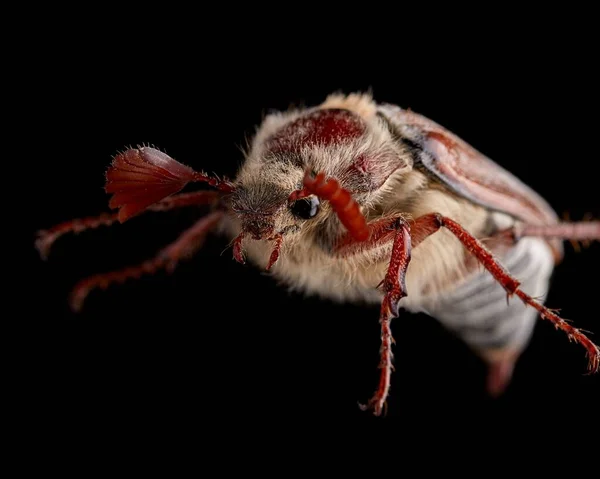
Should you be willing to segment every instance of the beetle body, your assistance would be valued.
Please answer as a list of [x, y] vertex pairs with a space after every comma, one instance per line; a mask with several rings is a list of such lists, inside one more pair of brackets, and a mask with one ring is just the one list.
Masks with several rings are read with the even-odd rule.
[[[114, 194], [109, 205], [120, 210], [118, 214], [64, 223], [41, 234], [37, 244], [43, 255], [60, 234], [128, 219], [148, 209], [163, 210], [195, 204], [212, 205], [212, 212], [151, 260], [119, 272], [98, 275], [81, 282], [75, 289], [72, 304], [78, 309], [90, 290], [173, 266], [200, 246], [208, 231], [216, 229], [232, 241], [234, 258], [243, 263], [246, 257], [292, 289], [336, 301], [380, 303], [382, 332], [381, 375], [377, 392], [368, 404], [379, 415], [389, 391], [392, 362], [390, 321], [401, 308], [428, 313], [457, 334], [489, 364], [488, 391], [499, 395], [509, 382], [515, 362], [531, 336], [538, 313], [587, 349], [592, 371], [600, 367], [600, 351], [585, 335], [533, 298], [544, 299], [554, 265], [562, 258], [562, 239], [600, 240], [600, 222], [562, 224], [546, 201], [518, 179], [432, 120], [395, 106], [375, 103], [369, 95], [331, 95], [321, 106], [267, 115], [258, 129], [235, 180], [219, 180], [185, 166], [151, 147], [132, 149], [117, 155], [107, 174], [106, 192]], [[220, 191], [176, 195], [186, 184], [196, 181], [207, 183]], [[521, 299], [507, 304], [507, 294]]]
[[[510, 217], [492, 212], [444, 188], [415, 167], [411, 152], [394, 138], [368, 97], [342, 99], [335, 96], [308, 114], [317, 117], [315, 129], [321, 116], [316, 112], [329, 109], [332, 104], [343, 111], [330, 113], [361, 122], [365, 132], [358, 138], [339, 136], [335, 145], [323, 145], [318, 137], [311, 141], [301, 137], [299, 144], [273, 154], [269, 149], [269, 140], [297, 118], [297, 113], [276, 114], [266, 118], [258, 132], [236, 180], [244, 197], [245, 206], [252, 203], [254, 191], [262, 196], [264, 190], [281, 191], [280, 197], [286, 199], [288, 193], [301, 186], [306, 166], [341, 180], [342, 185], [352, 191], [368, 221], [400, 213], [414, 218], [433, 211], [438, 211], [457, 220], [477, 237], [490, 235], [498, 218], [507, 227], [512, 223]], [[273, 215], [278, 223], [275, 228], [281, 230], [293, 224], [305, 223], [297, 233], [288, 235], [282, 246], [281, 258], [272, 270], [274, 275], [294, 289], [340, 301], [354, 301], [381, 302], [382, 293], [376, 289], [386, 271], [392, 246], [389, 242], [379, 247], [340, 257], [334, 250], [338, 239], [345, 231], [331, 208], [324, 204], [319, 215], [312, 220], [300, 221], [288, 212], [286, 202], [280, 201], [280, 210]], [[427, 239], [419, 250], [414, 250], [406, 281], [412, 294], [405, 299], [416, 306], [424, 295], [434, 297], [439, 293], [454, 286], [466, 273], [465, 252], [461, 244], [447, 232]], [[262, 269], [267, 265], [271, 247], [267, 241], [249, 241], [244, 245], [252, 261]], [[242, 231], [242, 223], [235, 214], [227, 217], [227, 232], [233, 239]], [[392, 164], [380, 169], [380, 178], [373, 180], [373, 170], [386, 154], [390, 156]], [[260, 196], [255, 201], [257, 210], [263, 207]], [[356, 165], [356, 157], [364, 157], [363, 165]], [[260, 191], [253, 184], [262, 184]]]

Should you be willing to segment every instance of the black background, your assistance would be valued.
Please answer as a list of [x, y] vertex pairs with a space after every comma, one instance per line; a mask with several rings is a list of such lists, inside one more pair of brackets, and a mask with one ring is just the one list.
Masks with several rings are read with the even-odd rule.
[[[226, 423], [255, 418], [263, 420], [312, 417], [370, 420], [356, 405], [370, 397], [376, 385], [379, 342], [378, 308], [335, 304], [287, 292], [259, 270], [235, 263], [223, 238], [211, 238], [203, 249], [171, 275], [162, 273], [91, 295], [82, 314], [73, 315], [65, 303], [70, 287], [83, 276], [140, 262], [168, 243], [200, 215], [195, 209], [147, 214], [125, 224], [60, 239], [47, 262], [41, 262], [33, 249], [34, 231], [64, 220], [108, 210], [103, 175], [114, 153], [129, 145], [151, 142], [189, 166], [232, 176], [243, 158], [240, 150], [266, 111], [303, 103], [313, 106], [333, 91], [351, 92], [372, 89], [375, 99], [411, 108], [448, 127], [539, 191], [560, 214], [567, 212], [576, 220], [589, 211], [598, 215], [597, 144], [598, 77], [589, 58], [594, 52], [585, 33], [567, 43], [559, 33], [541, 38], [535, 32], [509, 44], [473, 45], [488, 40], [484, 31], [461, 46], [450, 46], [441, 39], [429, 46], [406, 38], [393, 43], [352, 29], [337, 37], [329, 28], [315, 27], [316, 45], [289, 41], [283, 24], [275, 37], [231, 30], [212, 35], [197, 32], [167, 43], [159, 30], [143, 31], [129, 43], [107, 49], [100, 38], [79, 45], [80, 31], [48, 46], [41, 43], [24, 109], [31, 142], [37, 154], [28, 156], [37, 199], [29, 230], [31, 245], [28, 303], [37, 313], [27, 324], [42, 336], [36, 355], [34, 386], [47, 414], [82, 420], [163, 421], [195, 429], [215, 418]], [[518, 363], [513, 382], [504, 397], [491, 401], [484, 393], [484, 365], [430, 317], [405, 313], [393, 322], [395, 367], [386, 420], [400, 420], [408, 429], [448, 417], [477, 422], [521, 413], [576, 426], [570, 419], [569, 407], [584, 413], [595, 408], [599, 399], [597, 377], [587, 376], [584, 350], [540, 320], [531, 343]], [[568, 245], [565, 260], [555, 271], [547, 303], [598, 338], [597, 278], [600, 250], [597, 244], [577, 255]], [[101, 35], [119, 36], [107, 25]]]

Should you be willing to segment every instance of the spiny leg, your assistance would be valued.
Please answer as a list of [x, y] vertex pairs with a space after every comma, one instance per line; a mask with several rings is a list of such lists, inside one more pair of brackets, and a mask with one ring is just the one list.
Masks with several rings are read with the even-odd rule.
[[528, 236], [532, 236], [548, 238], [555, 238], [578, 241], [600, 241], [600, 221], [583, 221], [581, 222], [566, 222], [549, 225], [538, 226], [534, 225], [524, 225], [514, 229], [514, 234], [516, 238]]
[[171, 272], [180, 260], [190, 256], [201, 247], [208, 232], [214, 228], [223, 216], [223, 212], [215, 211], [197, 221], [192, 227], [187, 230], [175, 241], [160, 251], [155, 257], [136, 266], [129, 267], [116, 271], [95, 275], [80, 281], [73, 289], [70, 299], [70, 305], [73, 310], [80, 311], [87, 296], [95, 288], [105, 289], [112, 284], [121, 283], [128, 279], [140, 277], [144, 274], [151, 274], [162, 268]]
[[380, 416], [389, 393], [393, 359], [392, 348], [393, 339], [391, 331], [391, 319], [398, 316], [398, 303], [406, 294], [405, 275], [411, 258], [411, 241], [410, 230], [407, 222], [399, 217], [395, 222], [395, 235], [390, 262], [386, 276], [382, 282], [382, 286], [385, 293], [381, 306], [380, 314], [381, 336], [380, 362], [379, 366], [381, 370], [378, 388], [373, 396], [366, 405], [360, 405], [362, 410], [373, 409], [375, 415]]
[[[543, 317], [552, 321], [557, 327], [566, 331], [569, 337], [581, 343], [586, 348], [590, 362], [590, 369], [598, 370], [598, 348], [578, 330], [572, 327], [550, 310], [534, 300], [518, 288], [519, 282], [512, 278], [505, 269], [501, 267], [492, 274], [508, 292], [513, 291], [527, 304], [539, 311]], [[520, 228], [520, 234], [517, 236], [515, 229], [506, 230], [494, 236], [503, 241], [508, 240], [512, 243], [520, 237], [527, 236], [558, 237], [564, 239], [574, 237], [578, 239], [598, 239], [598, 222], [586, 222], [584, 223], [563, 223], [546, 227], [527, 225]], [[345, 234], [338, 242], [335, 249], [336, 254], [341, 257], [350, 256], [364, 250], [379, 246], [392, 241], [395, 232], [394, 225], [398, 217], [391, 217], [367, 224], [370, 232], [368, 241], [359, 242], [349, 233]], [[425, 239], [437, 231], [442, 226], [434, 215], [427, 215], [411, 223], [411, 234], [412, 248], [416, 247]], [[498, 262], [489, 254], [484, 257], [480, 255], [476, 258], [485, 263]], [[479, 243], [475, 239], [474, 244]]]
[[417, 218], [411, 226], [413, 234], [413, 247], [417, 246], [420, 241], [444, 227], [452, 233], [466, 248], [492, 275], [503, 287], [507, 292], [509, 296], [515, 294], [527, 305], [533, 307], [540, 313], [541, 317], [552, 322], [556, 328], [565, 331], [569, 338], [580, 344], [586, 349], [589, 362], [589, 372], [597, 372], [600, 368], [600, 351], [597, 346], [578, 329], [573, 327], [552, 311], [518, 288], [520, 283], [514, 278], [510, 274], [486, 248], [479, 240], [474, 237], [456, 222], [437, 213], [433, 213]]
[[[35, 245], [42, 259], [47, 259], [51, 248], [55, 241], [65, 234], [70, 233], [79, 233], [86, 230], [93, 229], [103, 226], [109, 226], [120, 220], [117, 213], [104, 213], [98, 216], [75, 219], [58, 224], [49, 229], [40, 231], [37, 234]], [[198, 192], [184, 193], [168, 197], [155, 204], [148, 207], [147, 210], [154, 211], [165, 211], [188, 206], [210, 204], [215, 203], [221, 194], [215, 191], [196, 191]]]
[[[574, 340], [585, 346], [589, 360], [589, 369], [594, 372], [600, 370], [600, 351], [581, 331], [573, 327], [553, 312], [519, 289], [519, 282], [509, 274], [506, 270], [484, 246], [481, 242], [471, 235], [455, 222], [436, 213], [431, 213], [411, 222], [413, 247], [444, 226], [456, 236], [462, 243], [502, 286], [510, 295], [517, 294], [525, 304], [533, 307], [540, 312], [542, 318], [550, 320], [556, 327], [566, 332], [570, 340]], [[359, 209], [354, 208], [351, 215], [346, 215], [344, 209], [333, 207], [335, 212], [348, 231], [334, 248], [338, 255], [350, 255], [375, 243], [384, 244], [389, 238], [389, 220], [383, 220], [374, 224], [367, 225]], [[331, 201], [333, 195], [330, 189], [335, 190], [338, 184], [332, 182], [325, 182], [325, 177], [321, 172], [312, 182], [309, 174], [305, 175], [304, 190], [297, 193], [300, 198], [306, 192], [315, 194], [322, 199]], [[550, 236], [560, 237], [566, 233], [577, 236], [583, 235], [587, 239], [598, 239], [598, 222], [594, 222], [590, 225], [573, 227], [571, 223], [570, 229], [546, 231]], [[387, 395], [386, 384], [389, 386], [389, 376], [384, 376], [376, 396], [368, 403], [380, 411], [383, 403], [376, 401], [383, 387], [384, 396]], [[539, 236], [542, 232], [533, 228], [523, 229], [520, 234]], [[385, 321], [382, 319], [382, 330]], [[518, 238], [513, 234], [513, 240]], [[382, 306], [382, 318], [384, 311]]]
[[52, 246], [56, 240], [65, 234], [70, 233], [79, 233], [85, 230], [94, 229], [103, 226], [107, 226], [111, 225], [117, 221], [117, 213], [103, 213], [97, 216], [73, 219], [58, 224], [48, 229], [38, 231], [36, 235], [35, 246], [43, 260], [47, 260]]
[[509, 244], [513, 244], [521, 238], [526, 237], [536, 237], [548, 239], [568, 240], [572, 245], [576, 252], [580, 252], [580, 243], [587, 247], [592, 241], [600, 241], [600, 221], [584, 221], [574, 222], [567, 221], [549, 225], [518, 224], [512, 227], [499, 231], [492, 236], [492, 241], [499, 241]]

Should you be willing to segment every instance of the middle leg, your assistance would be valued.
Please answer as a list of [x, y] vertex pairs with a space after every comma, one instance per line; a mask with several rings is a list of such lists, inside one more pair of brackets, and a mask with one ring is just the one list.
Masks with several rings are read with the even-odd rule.
[[[37, 233], [37, 237], [35, 245], [42, 259], [47, 259], [49, 255], [51, 247], [59, 238], [68, 233], [78, 233], [103, 226], [109, 226], [119, 221], [118, 213], [103, 213], [94, 217], [79, 218], [63, 222], [46, 230], [42, 230]], [[220, 197], [220, 193], [215, 191], [207, 191], [204, 190], [200, 191], [179, 194], [168, 197], [148, 207], [147, 211], [167, 211], [178, 208], [190, 206], [210, 205], [214, 205]]]
[[127, 267], [121, 270], [98, 274], [84, 279], [75, 285], [71, 293], [70, 304], [72, 311], [79, 312], [82, 308], [85, 300], [91, 291], [97, 288], [104, 289], [115, 283], [122, 283], [129, 279], [136, 279], [145, 274], [153, 274], [161, 269], [172, 272], [179, 261], [190, 256], [201, 247], [208, 233], [215, 228], [222, 218], [224, 213], [220, 211], [215, 211], [200, 219], [180, 235], [178, 239], [161, 250], [155, 257], [135, 266]]

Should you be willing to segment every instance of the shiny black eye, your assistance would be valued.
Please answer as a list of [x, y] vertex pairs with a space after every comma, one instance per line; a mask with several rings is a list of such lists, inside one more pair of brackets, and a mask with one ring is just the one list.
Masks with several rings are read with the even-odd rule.
[[290, 205], [291, 212], [296, 216], [303, 219], [309, 219], [314, 217], [318, 213], [320, 205], [319, 199], [315, 196], [312, 196], [298, 200], [297, 200]]

